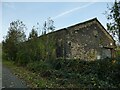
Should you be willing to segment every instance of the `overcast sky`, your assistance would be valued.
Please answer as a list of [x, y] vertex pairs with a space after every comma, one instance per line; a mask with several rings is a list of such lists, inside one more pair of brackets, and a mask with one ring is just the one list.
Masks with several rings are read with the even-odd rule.
[[[43, 23], [49, 17], [51, 17], [54, 21], [54, 26], [58, 29], [62, 28], [79, 23], [96, 17], [101, 23], [106, 29], [106, 27], [107, 19], [103, 13], [107, 10], [107, 3], [110, 4], [108, 5], [112, 4], [112, 2], [3, 2], [2, 5], [2, 37], [0, 37], [0, 43], [3, 39], [3, 35], [4, 37], [7, 33], [10, 22], [14, 21], [19, 19], [20, 20], [24, 22], [28, 29], [27, 29], [26, 33], [27, 37], [29, 33], [31, 30], [32, 26], [37, 26], [37, 21], [40, 25], [41, 30], [42, 29]], [[39, 34], [39, 31], [38, 32]]]

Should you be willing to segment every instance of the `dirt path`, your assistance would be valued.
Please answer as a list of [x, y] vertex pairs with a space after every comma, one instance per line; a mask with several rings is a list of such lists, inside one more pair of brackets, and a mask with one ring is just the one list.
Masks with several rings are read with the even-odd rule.
[[2, 87], [5, 88], [27, 88], [26, 84], [24, 83], [26, 82], [24, 82], [13, 74], [12, 73], [7, 67], [3, 66], [2, 69]]

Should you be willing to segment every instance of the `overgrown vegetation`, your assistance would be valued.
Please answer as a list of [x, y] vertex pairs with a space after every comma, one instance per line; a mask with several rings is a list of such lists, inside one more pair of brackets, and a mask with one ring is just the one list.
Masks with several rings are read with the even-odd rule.
[[[3, 45], [3, 59], [7, 60], [11, 60], [15, 62], [15, 64], [23, 66], [25, 66], [29, 63], [30, 63], [43, 60], [43, 61], [46, 60], [54, 60], [55, 56], [56, 58], [55, 51], [56, 47], [55, 46], [56, 42], [55, 44], [55, 37], [52, 35], [47, 34], [45, 33], [42, 35], [38, 37], [38, 34], [34, 26], [32, 29], [32, 30], [29, 35], [28, 40], [26, 37], [24, 31], [25, 33], [26, 28], [25, 24], [22, 21], [18, 20], [16, 21], [14, 21], [10, 23], [9, 31], [8, 32], [5, 38], [2, 43]], [[55, 27], [52, 25], [54, 21], [49, 21], [47, 26], [47, 23], [45, 23], [44, 27], [44, 31], [47, 32], [51, 30], [52, 31], [53, 31]], [[50, 22], [52, 22], [52, 23], [51, 25], [51, 23]]]
[[[20, 72], [17, 70], [18, 71], [16, 72], [22, 73], [18, 75], [22, 76], [22, 74], [23, 74], [23, 78], [30, 83], [32, 83], [32, 87], [36, 87], [47, 88], [47, 87], [51, 88], [55, 87], [62, 88], [62, 87], [67, 88], [73, 88], [71, 87], [78, 88], [109, 88], [119, 88], [120, 86], [120, 78], [119, 80], [120, 74], [120, 59], [119, 52], [117, 52], [118, 54], [118, 58], [112, 59], [108, 59], [92, 61], [83, 61], [75, 59], [76, 60], [66, 59], [59, 59], [61, 58], [56, 59], [56, 52], [55, 54], [56, 46], [55, 39], [54, 35], [48, 34], [37, 37], [36, 31], [32, 30], [28, 41], [25, 41], [23, 37], [24, 35], [24, 33], [19, 30], [19, 32], [16, 31], [19, 29], [14, 29], [13, 26], [12, 26], [9, 32], [8, 31], [8, 35], [3, 43], [3, 60], [5, 60], [12, 61], [15, 65], [24, 67], [28, 73], [25, 72], [25, 75], [22, 71]], [[20, 37], [15, 36], [17, 35], [20, 36]], [[32, 74], [33, 75], [28, 75], [28, 74]], [[14, 22], [15, 24], [18, 22]], [[11, 24], [14, 25], [13, 23]]]
[[[58, 88], [120, 88], [120, 58], [116, 58], [114, 59], [108, 59], [93, 61], [87, 62], [89, 61], [74, 60], [68, 59], [70, 60], [62, 60], [64, 59], [55, 60], [51, 63], [46, 61], [36, 61], [32, 63], [28, 63], [26, 68], [25, 69], [31, 73], [31, 75], [24, 74], [26, 75], [26, 77], [22, 77], [27, 81], [32, 81], [32, 87], [50, 88], [52, 87], [53, 88], [57, 87]], [[23, 72], [21, 72], [21, 75], [23, 75]], [[34, 78], [32, 75], [34, 72]]]
[[[93, 61], [83, 61], [75, 59], [76, 60], [66, 59], [59, 59], [61, 58], [56, 59], [56, 40], [54, 35], [48, 34], [47, 33], [50, 29], [50, 31], [54, 31], [53, 21], [51, 21], [52, 25], [51, 26], [49, 22], [47, 27], [47, 25], [46, 21], [44, 24], [44, 28], [43, 35], [42, 35], [38, 37], [38, 34], [34, 27], [29, 35], [28, 39], [27, 40], [24, 31], [26, 28], [25, 24], [21, 21], [17, 20], [18, 21], [11, 22], [10, 25], [8, 33], [5, 39], [2, 44], [3, 44], [3, 50], [2, 54], [3, 56], [3, 60], [6, 60], [11, 63], [4, 63], [9, 66], [10, 65], [14, 65], [14, 69], [19, 75], [29, 83], [33, 83], [31, 87], [39, 87], [44, 88], [48, 87], [51, 88], [55, 87], [62, 88], [62, 87], [69, 88], [73, 88], [71, 87], [78, 88], [120, 88], [120, 52], [118, 49], [116, 52], [116, 56], [119, 58], [99, 60]], [[114, 21], [117, 22], [117, 31], [119, 31], [119, 21], [118, 19]], [[22, 67], [22, 68], [15, 69], [17, 66]], [[111, 18], [108, 16], [109, 19], [114, 18], [114, 14]], [[112, 10], [111, 12], [115, 13], [115, 14], [119, 12], [115, 12]], [[116, 28], [112, 26], [111, 29], [112, 29]], [[25, 70], [22, 71], [23, 67]], [[115, 4], [117, 5], [117, 1]], [[115, 5], [112, 9], [114, 9]], [[110, 24], [109, 27], [110, 29]]]
[[[115, 1], [112, 6], [109, 7], [109, 4], [107, 8], [109, 9], [106, 11], [105, 12], [106, 18], [107, 18], [109, 22], [107, 24], [107, 28], [110, 33], [112, 33], [112, 35], [113, 35], [115, 39], [117, 39], [120, 44], [120, 1], [119, 0], [115, 0]], [[115, 37], [118, 36], [117, 38]]]

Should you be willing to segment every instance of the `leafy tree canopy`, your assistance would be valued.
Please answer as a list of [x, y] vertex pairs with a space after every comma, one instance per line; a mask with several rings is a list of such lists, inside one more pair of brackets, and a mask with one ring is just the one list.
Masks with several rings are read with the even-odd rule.
[[108, 4], [108, 8], [107, 6], [108, 10], [109, 11], [105, 11], [105, 15], [106, 15], [109, 22], [108, 24], [107, 22], [107, 29], [108, 29], [111, 34], [112, 32], [113, 37], [117, 36], [120, 43], [120, 1], [115, 0], [114, 4], [113, 4], [110, 8]]
[[33, 26], [32, 30], [29, 35], [28, 39], [34, 39], [38, 37], [38, 34], [34, 27]]
[[6, 36], [4, 41], [3, 42], [3, 50], [6, 54], [9, 59], [14, 60], [15, 60], [18, 47], [17, 46], [18, 44], [25, 41], [26, 40], [26, 36], [24, 30], [26, 30], [26, 26], [25, 25], [22, 21], [18, 20], [16, 21], [14, 21], [10, 23], [10, 27], [7, 29], [9, 30]]

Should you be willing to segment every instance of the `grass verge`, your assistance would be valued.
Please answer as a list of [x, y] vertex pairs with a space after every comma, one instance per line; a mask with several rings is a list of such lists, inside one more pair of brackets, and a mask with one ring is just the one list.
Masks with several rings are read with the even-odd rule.
[[3, 64], [4, 66], [9, 68], [12, 72], [14, 74], [18, 77], [26, 82], [28, 87], [33, 88], [35, 88], [42, 87], [40, 88], [45, 87], [49, 87], [47, 86], [52, 87], [53, 87], [52, 84], [53, 83], [55, 83], [48, 80], [45, 79], [47, 78], [41, 78], [43, 77], [39, 76], [39, 74], [32, 72], [26, 69], [28, 68], [24, 67], [23, 67], [15, 65], [14, 62], [5, 60], [4, 59]]

